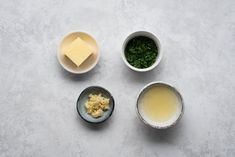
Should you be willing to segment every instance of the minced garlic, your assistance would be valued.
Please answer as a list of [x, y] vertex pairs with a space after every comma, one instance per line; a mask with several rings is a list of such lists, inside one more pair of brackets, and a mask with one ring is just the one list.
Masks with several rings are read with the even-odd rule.
[[104, 97], [100, 94], [96, 95], [97, 94], [90, 94], [88, 99], [86, 103], [85, 102], [85, 107], [88, 114], [89, 114], [93, 117], [96, 118], [101, 117], [104, 113], [104, 111], [106, 111], [110, 108], [109, 103], [109, 99]]

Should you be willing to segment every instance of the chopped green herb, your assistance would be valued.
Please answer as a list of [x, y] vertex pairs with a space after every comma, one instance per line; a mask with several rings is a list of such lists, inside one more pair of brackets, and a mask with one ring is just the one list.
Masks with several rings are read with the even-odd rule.
[[157, 46], [153, 40], [147, 37], [143, 36], [138, 36], [128, 41], [128, 42], [125, 48], [125, 56], [128, 62], [128, 63], [137, 68], [139, 68], [141, 69], [150, 67], [156, 60], [158, 54], [158, 50]]

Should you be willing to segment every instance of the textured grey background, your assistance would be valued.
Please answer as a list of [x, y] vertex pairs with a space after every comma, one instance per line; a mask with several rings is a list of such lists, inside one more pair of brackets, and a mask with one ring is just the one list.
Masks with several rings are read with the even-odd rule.
[[[59, 157], [126, 156], [130, 157], [141, 156], [151, 157], [172, 156], [178, 157], [217, 156], [235, 157], [235, 151], [235, 46], [235, 0], [173, 0], [169, 1], [139, 0], [83, 0], [1, 0], [0, 9], [0, 143], [0, 157], [7, 157], [50, 157]], [[156, 131], [147, 127], [140, 122], [135, 113], [135, 101], [140, 89], [149, 82], [159, 80], [171, 83], [180, 90], [185, 100], [186, 109], [183, 118], [178, 125], [171, 129], [163, 131]], [[97, 40], [100, 47], [101, 55], [100, 62], [94, 70], [87, 74], [80, 76], [70, 74], [63, 70], [57, 62], [56, 55], [59, 42], [65, 34], [73, 30], [86, 31], [93, 35]], [[164, 53], [164, 57], [160, 65], [151, 72], [141, 74], [130, 71], [124, 64], [120, 55], [122, 43], [126, 36], [136, 30], [146, 30], [155, 33], [160, 39]], [[102, 125], [95, 127], [88, 125], [79, 119], [75, 109], [75, 102], [80, 92], [86, 87], [92, 85], [100, 85], [110, 90], [116, 101], [116, 106], [114, 114], [108, 122]]]

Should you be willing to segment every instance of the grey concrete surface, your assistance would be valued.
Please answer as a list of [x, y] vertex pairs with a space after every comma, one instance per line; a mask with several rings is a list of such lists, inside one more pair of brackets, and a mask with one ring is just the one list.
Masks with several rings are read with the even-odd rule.
[[[66, 0], [0, 0], [0, 123], [0, 157], [92, 157], [96, 156], [109, 157], [135, 157], [139, 156], [148, 157], [196, 157], [200, 156], [219, 157], [235, 157], [235, 30], [235, 0], [146, 0]], [[181, 92], [185, 101], [185, 114], [179, 124], [173, 128], [163, 131], [157, 131], [149, 128], [140, 122], [135, 112], [135, 103], [139, 90], [152, 81], [164, 81], [175, 85]], [[62, 69], [57, 61], [56, 56], [59, 42], [65, 34], [73, 30], [86, 31], [93, 35], [97, 40], [101, 51], [101, 58], [97, 67], [87, 74], [78, 76], [70, 74]], [[164, 53], [164, 57], [160, 65], [153, 71], [146, 73], [134, 73], [124, 65], [120, 55], [122, 43], [127, 35], [137, 30], [145, 30], [155, 33], [160, 39]], [[100, 85], [110, 90], [116, 100], [116, 106], [113, 116], [104, 125], [92, 126], [85, 123], [79, 118], [75, 109], [75, 103], [80, 92], [85, 88], [92, 85]]]

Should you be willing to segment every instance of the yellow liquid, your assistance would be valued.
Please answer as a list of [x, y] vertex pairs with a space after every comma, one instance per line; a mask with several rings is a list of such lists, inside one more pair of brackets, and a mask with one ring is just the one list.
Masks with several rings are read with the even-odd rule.
[[146, 117], [153, 121], [162, 122], [166, 121], [173, 117], [176, 114], [179, 107], [179, 102], [178, 98], [174, 92], [170, 89], [166, 87], [160, 86], [158, 87], [153, 87], [148, 90], [144, 95], [142, 101], [142, 109]]

